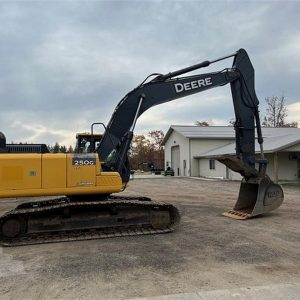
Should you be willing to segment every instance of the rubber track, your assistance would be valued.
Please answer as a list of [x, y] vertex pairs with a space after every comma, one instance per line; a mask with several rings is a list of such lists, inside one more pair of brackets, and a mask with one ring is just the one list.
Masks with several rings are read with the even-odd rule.
[[179, 223], [180, 217], [178, 210], [172, 205], [161, 202], [153, 202], [150, 198], [142, 197], [130, 197], [110, 196], [107, 200], [101, 201], [96, 201], [70, 202], [68, 198], [65, 197], [48, 200], [32, 202], [28, 202], [20, 205], [13, 210], [6, 213], [0, 219], [0, 225], [2, 225], [7, 218], [17, 216], [24, 216], [40, 214], [49, 211], [61, 210], [62, 208], [73, 207], [99, 207], [99, 205], [105, 207], [110, 207], [122, 205], [137, 207], [151, 207], [159, 208], [166, 207], [170, 212], [171, 221], [168, 227], [161, 229], [155, 229], [150, 226], [145, 227], [127, 226], [110, 227], [95, 229], [86, 229], [66, 231], [38, 233], [31, 233], [18, 237], [10, 239], [0, 236], [0, 244], [4, 246], [16, 246], [47, 243], [95, 239], [99, 239], [126, 236], [133, 236], [151, 234], [166, 233], [174, 231], [175, 226]]

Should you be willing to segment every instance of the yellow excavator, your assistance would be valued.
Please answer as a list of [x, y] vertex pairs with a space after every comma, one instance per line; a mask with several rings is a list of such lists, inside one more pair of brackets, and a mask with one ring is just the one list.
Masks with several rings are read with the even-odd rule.
[[[90, 148], [86, 147], [86, 137], [82, 135], [77, 137], [79, 147], [75, 153], [47, 153], [47, 148], [44, 144], [15, 146], [6, 144], [5, 134], [0, 133], [0, 197], [33, 197], [30, 201], [24, 203], [0, 217], [0, 244], [10, 246], [62, 241], [102, 238], [119, 236], [162, 233], [173, 231], [180, 218], [177, 208], [170, 204], [162, 202], [157, 202], [145, 197], [129, 197], [111, 195], [125, 190], [130, 177], [130, 168], [128, 158], [128, 153], [133, 136], [135, 125], [139, 116], [148, 109], [156, 105], [160, 104], [230, 83], [236, 120], [234, 127], [236, 139], [236, 155], [232, 156], [227, 155], [216, 158], [243, 176], [238, 199], [233, 209], [224, 215], [238, 219], [244, 219], [271, 211], [280, 206], [284, 198], [282, 188], [271, 180], [266, 173], [267, 161], [264, 157], [263, 142], [258, 109], [259, 102], [256, 96], [254, 86], [254, 70], [247, 53], [243, 48], [234, 53], [211, 61], [207, 61], [167, 74], [151, 74], [141, 84], [131, 91], [118, 103], [107, 126], [101, 123], [104, 127], [104, 134], [90, 142]], [[188, 73], [233, 56], [232, 67], [217, 72], [195, 75], [181, 76]], [[255, 132], [261, 149], [259, 160], [255, 156]], [[57, 196], [46, 200], [34, 197]]]

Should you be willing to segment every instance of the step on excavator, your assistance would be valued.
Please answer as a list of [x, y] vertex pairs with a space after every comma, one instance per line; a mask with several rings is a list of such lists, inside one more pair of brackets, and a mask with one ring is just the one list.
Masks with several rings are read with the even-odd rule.
[[[127, 94], [117, 105], [107, 126], [104, 126], [104, 134], [92, 141], [93, 151], [77, 151], [77, 153], [48, 153], [44, 144], [17, 148], [7, 144], [4, 134], [0, 133], [0, 197], [31, 197], [26, 201], [0, 217], [0, 244], [8, 246], [64, 241], [171, 232], [179, 224], [180, 215], [176, 207], [167, 203], [154, 201], [145, 197], [131, 197], [112, 195], [124, 190], [130, 178], [130, 168], [128, 158], [128, 153], [133, 136], [133, 132], [138, 118], [142, 113], [153, 106], [187, 96], [230, 83], [235, 116], [236, 155], [224, 155], [215, 158], [243, 176], [237, 201], [233, 209], [225, 213], [226, 216], [237, 219], [245, 219], [272, 211], [281, 205], [284, 199], [282, 188], [271, 180], [266, 173], [267, 163], [263, 150], [263, 139], [259, 117], [258, 102], [254, 87], [254, 70], [247, 53], [243, 48], [234, 53], [211, 61], [207, 61], [166, 74], [151, 74], [138, 86]], [[222, 60], [234, 57], [232, 67], [217, 72], [186, 76], [184, 74], [203, 68]], [[256, 134], [260, 149], [260, 158], [256, 160], [255, 151]], [[55, 196], [50, 199], [41, 199], [40, 196]]]

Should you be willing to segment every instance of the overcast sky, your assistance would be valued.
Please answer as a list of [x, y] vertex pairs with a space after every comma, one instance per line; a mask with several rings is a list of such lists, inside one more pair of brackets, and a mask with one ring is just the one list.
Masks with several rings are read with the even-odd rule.
[[[264, 99], [269, 96], [284, 95], [287, 101], [290, 120], [300, 121], [300, 2], [295, 1], [26, 1], [0, 0], [0, 97], [1, 101], [0, 120], [0, 130], [7, 136], [7, 142], [31, 142], [53, 144], [57, 141], [66, 145], [74, 145], [76, 132], [89, 131], [91, 122], [108, 122], [115, 107], [121, 98], [152, 72], [167, 73], [206, 60], [212, 60], [243, 48], [247, 50], [256, 71], [256, 92], [261, 104], [261, 112], [265, 109]], [[209, 120], [215, 125], [227, 125], [230, 119], [234, 118], [230, 87], [225, 86], [152, 108], [139, 118], [135, 133], [146, 133], [151, 130], [161, 129], [166, 131], [171, 124], [193, 124], [195, 120]], [[229, 59], [224, 63], [216, 64], [201, 72], [218, 71], [231, 66], [233, 60]]]

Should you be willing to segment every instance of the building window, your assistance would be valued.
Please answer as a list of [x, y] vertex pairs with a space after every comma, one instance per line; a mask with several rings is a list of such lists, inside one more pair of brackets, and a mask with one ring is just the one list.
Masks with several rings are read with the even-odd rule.
[[211, 159], [213, 160], [209, 160], [209, 169], [211, 170], [215, 170], [215, 160]]

